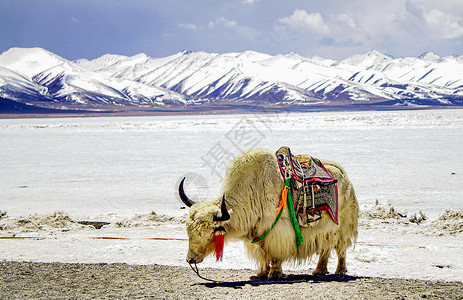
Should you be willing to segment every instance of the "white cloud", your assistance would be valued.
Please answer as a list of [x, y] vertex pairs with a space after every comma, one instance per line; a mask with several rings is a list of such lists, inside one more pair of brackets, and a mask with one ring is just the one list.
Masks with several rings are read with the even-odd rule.
[[258, 41], [262, 40], [262, 33], [257, 29], [253, 27], [242, 25], [237, 22], [233, 20], [228, 19], [222, 16], [212, 21], [208, 21], [207, 28], [218, 33], [223, 37], [225, 33], [228, 38], [239, 37], [240, 41], [245, 40], [254, 43]]
[[320, 34], [326, 34], [330, 32], [328, 26], [326, 25], [322, 16], [319, 12], [312, 13], [308, 13], [308, 12], [304, 10], [296, 9], [291, 16], [278, 19], [279, 22], [288, 26], [295, 29], [302, 29], [306, 30]]
[[71, 17], [72, 22], [79, 23], [80, 21], [80, 20], [74, 17]]
[[197, 26], [194, 24], [190, 24], [180, 23], [182, 24], [178, 24], [178, 26], [184, 29], [196, 31], [197, 30]]
[[260, 0], [242, 0], [242, 3], [246, 4], [250, 4], [251, 5], [259, 1]]
[[461, 17], [454, 16], [450, 14], [446, 14], [439, 10], [434, 9], [427, 12], [423, 15], [423, 18], [432, 29], [433, 31], [437, 31], [440, 36], [445, 39], [450, 39], [457, 38], [463, 35], [463, 27], [458, 23], [462, 21]]
[[357, 25], [354, 19], [349, 15], [345, 13], [337, 15], [334, 17], [340, 22], [346, 25], [350, 28], [353, 29], [357, 28]]
[[211, 29], [213, 29], [217, 27], [223, 27], [230, 28], [235, 27], [237, 26], [237, 22], [232, 20], [229, 20], [222, 16], [215, 19], [217, 20], [214, 21], [209, 21], [208, 26]]
[[235, 27], [237, 24], [237, 22], [232, 20], [229, 20], [223, 17], [219, 17], [216, 21], [217, 26], [218, 25], [221, 25], [225, 27], [230, 27], [228, 28]]
[[421, 27], [424, 32], [433, 38], [442, 39], [453, 39], [463, 36], [463, 3], [461, 0], [455, 1], [451, 0], [445, 1], [423, 0], [408, 0], [405, 5], [407, 11], [414, 19], [417, 25]]

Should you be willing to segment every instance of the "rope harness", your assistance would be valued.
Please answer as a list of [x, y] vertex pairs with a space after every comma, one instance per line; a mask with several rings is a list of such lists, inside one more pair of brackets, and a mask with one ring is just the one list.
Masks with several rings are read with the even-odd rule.
[[222, 281], [212, 280], [214, 279], [209, 279], [204, 277], [199, 274], [199, 270], [196, 263], [194, 264], [194, 268], [193, 266], [190, 262], [189, 264], [190, 268], [195, 272], [198, 277], [204, 280], [217, 283]]
[[296, 237], [296, 244], [298, 249], [302, 244], [303, 238], [297, 221], [293, 203], [291, 193], [290, 183], [291, 177], [286, 177], [285, 183], [277, 212], [276, 218], [270, 227], [261, 234], [258, 238], [254, 239], [251, 243], [255, 244], [264, 239], [273, 228], [279, 220], [285, 208], [288, 208], [290, 216], [291, 222], [295, 231]]

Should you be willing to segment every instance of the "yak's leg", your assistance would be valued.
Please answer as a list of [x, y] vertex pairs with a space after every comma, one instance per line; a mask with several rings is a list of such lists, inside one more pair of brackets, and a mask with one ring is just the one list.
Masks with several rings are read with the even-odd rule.
[[323, 275], [328, 274], [327, 266], [329, 257], [330, 257], [330, 250], [322, 250], [322, 251], [320, 254], [317, 266], [315, 270], [314, 270], [312, 274], [315, 275]]
[[341, 248], [340, 250], [339, 246], [336, 250], [338, 258], [338, 263], [337, 268], [335, 274], [342, 275], [346, 274], [347, 273], [346, 260], [346, 250], [345, 248]]
[[264, 262], [260, 262], [259, 265], [257, 275], [257, 277], [267, 277], [269, 273], [270, 269], [270, 265], [268, 263]]
[[245, 247], [246, 247], [248, 252], [252, 258], [256, 261], [258, 268], [256, 276], [251, 276], [251, 279], [256, 279], [267, 278], [270, 270], [270, 266], [268, 258], [263, 248], [263, 243], [261, 243], [257, 245], [249, 243], [244, 243]]
[[282, 261], [277, 259], [273, 259], [271, 263], [270, 271], [268, 275], [269, 278], [279, 278], [283, 277], [282, 266]]

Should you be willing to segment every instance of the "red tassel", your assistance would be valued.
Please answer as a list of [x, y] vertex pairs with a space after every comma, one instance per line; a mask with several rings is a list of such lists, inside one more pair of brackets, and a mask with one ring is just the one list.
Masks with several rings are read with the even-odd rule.
[[224, 234], [221, 232], [216, 232], [214, 243], [215, 243], [215, 252], [216, 260], [218, 261], [222, 261], [223, 256], [224, 240]]

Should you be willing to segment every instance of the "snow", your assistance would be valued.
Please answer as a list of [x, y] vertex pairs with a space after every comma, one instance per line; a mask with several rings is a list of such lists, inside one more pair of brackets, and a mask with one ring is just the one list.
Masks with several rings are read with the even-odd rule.
[[[214, 164], [212, 155], [221, 147], [234, 155], [252, 146], [276, 150], [283, 145], [289, 145], [294, 153], [303, 153], [339, 162], [346, 170], [354, 185], [361, 209], [358, 244], [347, 253], [349, 274], [360, 276], [376, 276], [463, 281], [463, 203], [461, 199], [463, 161], [461, 157], [463, 110], [388, 111], [384, 112], [346, 112], [257, 114], [256, 114], [240, 115], [182, 116], [125, 118], [33, 119], [0, 120], [0, 161], [2, 168], [0, 175], [0, 236], [17, 238], [0, 240], [0, 259], [52, 262], [112, 263], [186, 265], [185, 258], [188, 245], [184, 221], [187, 212], [176, 195], [179, 180], [186, 176], [186, 190], [190, 197], [199, 201], [209, 201], [218, 197], [227, 161]], [[224, 261], [217, 264], [211, 256], [198, 267], [251, 268], [255, 265], [245, 256], [243, 243], [233, 242], [225, 246]], [[285, 270], [314, 270], [316, 258], [302, 266], [285, 265]], [[99, 221], [112, 223], [99, 229], [76, 221]], [[334, 272], [336, 262], [334, 254], [329, 263], [329, 271]], [[246, 132], [246, 138], [236, 139], [238, 132]]]
[[[349, 79], [355, 74], [364, 81], [356, 81], [358, 89], [366, 90], [373, 95], [379, 95], [388, 98], [400, 98], [401, 89], [391, 85], [403, 85], [407, 90], [409, 85], [422, 87], [421, 94], [409, 93], [408, 97], [412, 96], [420, 98], [422, 93], [430, 93], [431, 89], [437, 89], [441, 94], [458, 93], [459, 82], [462, 75], [462, 65], [453, 60], [445, 60], [434, 63], [429, 61], [429, 57], [409, 59], [395, 59], [375, 51], [357, 55], [339, 62], [316, 58], [305, 58], [295, 54], [270, 56], [249, 51], [239, 54], [208, 55], [204, 53], [193, 53], [188, 55], [188, 61], [194, 59], [195, 63], [188, 62], [184, 57], [174, 60], [155, 71], [140, 77], [143, 82], [171, 87], [181, 84], [184, 93], [192, 94], [207, 90], [214, 94], [214, 89], [208, 88], [219, 78], [225, 78], [225, 73], [235, 87], [238, 81], [248, 78], [254, 79], [256, 89], [265, 82], [271, 82], [276, 85], [281, 82], [287, 84], [289, 89], [302, 88], [291, 100], [302, 99], [307, 91], [320, 92], [321, 89], [313, 89], [317, 82], [324, 81], [324, 93], [328, 93], [340, 85], [340, 80], [346, 84], [352, 84]], [[423, 82], [419, 80], [431, 70], [437, 70]], [[226, 97], [237, 93], [236, 89], [230, 89], [221, 97]], [[240, 95], [254, 95], [258, 91], [251, 93], [247, 90]]]
[[0, 66], [0, 84], [4, 91], [12, 91], [28, 93], [28, 92], [32, 91], [40, 93], [47, 93], [47, 88], [34, 83], [30, 81], [23, 75], [17, 73], [9, 69]]
[[180, 56], [180, 54], [178, 54], [162, 58], [151, 58], [144, 53], [140, 53], [131, 57], [116, 55], [103, 55], [102, 57], [89, 61], [82, 60], [77, 62], [78, 65], [91, 71], [92, 71], [119, 78], [134, 80], [144, 72], [148, 72], [165, 64], [171, 60]]
[[424, 53], [417, 58], [419, 58], [425, 61], [433, 62], [436, 63], [441, 62], [443, 61], [441, 57], [431, 52], [426, 52]]
[[[442, 100], [463, 97], [462, 81], [463, 75], [463, 63], [461, 57], [450, 57], [441, 58], [429, 52], [417, 58], [408, 57], [396, 59], [374, 50], [338, 61], [315, 57], [307, 58], [293, 53], [275, 56], [251, 51], [221, 54], [201, 52], [183, 52], [160, 58], [152, 58], [143, 53], [129, 57], [121, 55], [107, 54], [91, 61], [84, 59], [71, 62], [43, 49], [37, 48], [12, 48], [0, 55], [0, 66], [11, 70], [29, 79], [32, 85], [38, 83], [36, 79], [65, 66], [62, 74], [66, 79], [75, 78], [76, 72], [84, 75], [76, 83], [66, 82], [54, 87], [67, 90], [56, 91], [48, 96], [72, 98], [81, 103], [86, 103], [89, 99], [97, 101], [106, 97], [106, 101], [114, 101], [118, 104], [136, 104], [142, 99], [156, 99], [154, 103], [162, 105], [164, 100], [175, 100], [186, 104], [186, 98], [202, 98], [190, 101], [194, 103], [209, 99], [248, 100], [259, 100], [256, 95], [266, 98], [276, 95], [272, 91], [281, 91], [278, 101], [287, 102], [311, 102], [315, 96], [320, 100], [336, 100], [336, 92], [341, 86], [350, 92], [342, 94], [342, 100], [365, 101], [377, 99], [431, 99]], [[128, 94], [135, 98], [124, 97], [126, 86], [133, 87], [139, 85]], [[165, 88], [173, 91], [163, 96], [155, 91]], [[60, 78], [49, 76], [49, 82], [58, 82]], [[118, 81], [134, 81], [121, 87]], [[9, 90], [2, 85], [0, 87], [7, 95]], [[350, 94], [350, 99], [344, 99]]]
[[[26, 78], [24, 80], [31, 86], [39, 90], [43, 94], [49, 91], [50, 96], [61, 98], [65, 98], [69, 101], [77, 103], [88, 103], [89, 99], [100, 102], [118, 101], [120, 103], [141, 104], [145, 103], [153, 104], [164, 105], [163, 100], [176, 100], [180, 102], [185, 102], [183, 95], [159, 87], [146, 85], [132, 80], [122, 79], [107, 76], [102, 73], [95, 73], [85, 68], [85, 64], [89, 64], [91, 62], [81, 63], [84, 67], [65, 60], [34, 75], [33, 80], [28, 82]], [[106, 55], [101, 58], [101, 61], [93, 62], [97, 66], [101, 66], [103, 61], [108, 64], [114, 64], [123, 65], [124, 58], [132, 62], [138, 60], [145, 60], [149, 58], [145, 55], [141, 54], [130, 58], [114, 55]], [[18, 79], [12, 78], [19, 84], [26, 85]], [[9, 78], [2, 72], [3, 78]], [[20, 61], [27, 59], [23, 57]], [[44, 66], [44, 63], [39, 64]], [[2, 69], [8, 69], [0, 67]]]
[[59, 64], [66, 62], [67, 61], [63, 58], [46, 50], [39, 48], [11, 48], [0, 55], [0, 66], [8, 68], [18, 73], [23, 74], [30, 78], [43, 71]]
[[393, 58], [389, 56], [383, 54], [375, 50], [371, 50], [364, 54], [360, 54], [354, 55], [341, 61], [342, 64], [346, 64], [351, 65], [357, 67], [361, 67], [365, 69], [368, 69], [372, 67], [376, 69], [381, 69], [390, 62]]

